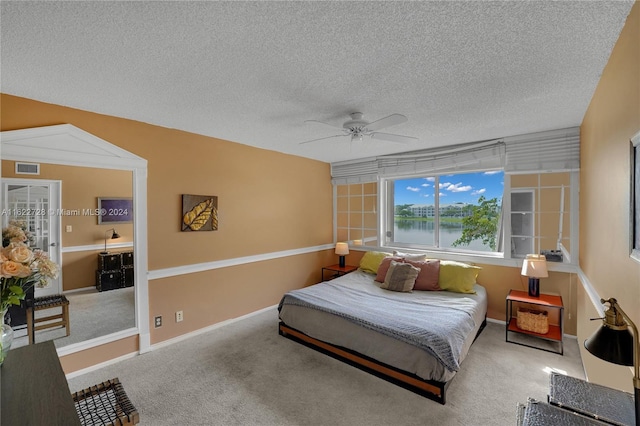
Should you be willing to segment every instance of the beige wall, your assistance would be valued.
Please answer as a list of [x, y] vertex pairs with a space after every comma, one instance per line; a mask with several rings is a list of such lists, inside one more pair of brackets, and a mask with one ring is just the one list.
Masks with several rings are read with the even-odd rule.
[[[1, 131], [69, 123], [148, 160], [148, 245], [149, 271], [227, 259], [316, 246], [332, 242], [332, 190], [329, 164], [180, 131], [35, 101], [2, 94]], [[157, 315], [164, 315], [162, 328], [151, 329], [151, 339], [154, 343], [275, 304], [284, 291], [319, 281], [321, 265], [326, 264], [329, 251], [320, 252], [149, 281], [150, 320]], [[181, 194], [214, 195], [218, 197], [219, 230], [210, 232], [180, 232]], [[111, 359], [129, 352], [131, 344], [114, 344], [65, 357], [63, 364], [67, 373], [87, 366], [83, 359], [91, 359], [93, 364]], [[183, 309], [185, 321], [175, 324], [173, 313]]]
[[[580, 266], [588, 280], [600, 297], [607, 299], [611, 297], [617, 298], [621, 306], [631, 317], [636, 324], [640, 324], [640, 264], [629, 257], [630, 165], [630, 138], [640, 130], [640, 4], [636, 1], [609, 59], [581, 125], [580, 261]], [[630, 369], [602, 362], [582, 349], [583, 362], [589, 379], [610, 386], [631, 391], [631, 373]], [[578, 295], [578, 336], [581, 343], [599, 326], [600, 322], [588, 320], [599, 315], [587, 295], [581, 290]]]
[[[62, 193], [62, 209], [73, 211], [80, 210], [80, 215], [61, 214], [62, 248], [104, 245], [105, 231], [115, 227], [121, 237], [115, 242], [120, 243], [133, 242], [133, 224], [98, 224], [97, 216], [82, 214], [85, 209], [97, 209], [97, 197], [132, 197], [132, 173], [128, 171], [88, 168], [47, 164], [41, 164], [40, 174], [36, 176], [15, 175], [15, 161], [2, 160], [2, 177], [56, 180], [61, 181]], [[97, 253], [102, 250], [88, 250], [63, 253], [62, 266], [63, 290], [67, 291], [95, 285], [95, 272], [98, 266]], [[72, 226], [72, 232], [66, 232], [66, 226]]]

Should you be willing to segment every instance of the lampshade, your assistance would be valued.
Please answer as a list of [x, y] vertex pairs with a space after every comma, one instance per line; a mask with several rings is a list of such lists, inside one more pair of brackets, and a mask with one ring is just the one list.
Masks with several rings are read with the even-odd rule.
[[342, 256], [350, 254], [349, 253], [349, 248], [347, 243], [343, 242], [337, 242], [336, 245], [335, 250], [335, 254]]
[[[103, 254], [108, 254], [107, 247], [107, 240], [110, 239], [116, 239], [121, 238], [120, 236], [115, 229], [116, 228], [112, 228], [105, 231], [105, 235], [104, 242], [105, 240], [104, 247], [104, 251], [100, 252]], [[107, 236], [109, 232], [112, 232], [111, 237]]]
[[522, 266], [521, 275], [531, 277], [539, 278], [543, 278], [548, 277], [547, 265], [546, 264], [546, 259], [544, 255], [531, 254], [527, 254]]
[[606, 361], [617, 364], [627, 366], [634, 366], [634, 339], [627, 322], [624, 317], [624, 313], [617, 303], [616, 299], [610, 299], [608, 300], [601, 300], [602, 303], [610, 303], [609, 308], [605, 311], [605, 315], [602, 326], [588, 339], [584, 343], [586, 349], [595, 356]]
[[601, 359], [615, 364], [627, 366], [633, 366], [633, 336], [626, 326], [624, 330], [616, 330], [611, 328], [606, 325], [602, 325], [584, 344], [586, 349], [595, 356]]

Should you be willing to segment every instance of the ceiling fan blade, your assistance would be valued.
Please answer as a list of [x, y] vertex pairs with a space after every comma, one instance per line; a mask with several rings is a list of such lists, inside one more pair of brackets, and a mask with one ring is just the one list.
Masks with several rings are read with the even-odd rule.
[[340, 135], [336, 135], [320, 138], [301, 142], [298, 144], [305, 144], [322, 140], [334, 138], [339, 137], [343, 137], [346, 135], [342, 134]]
[[305, 120], [305, 123], [315, 123], [320, 124], [331, 127], [331, 128], [336, 129], [343, 131], [345, 130], [341, 127], [338, 127], [331, 124], [316, 120]]
[[392, 126], [400, 124], [409, 120], [406, 116], [399, 114], [393, 114], [373, 122], [366, 125], [366, 130], [374, 132], [383, 128]]
[[409, 143], [415, 140], [418, 140], [418, 138], [407, 136], [392, 134], [376, 132], [371, 134], [371, 138], [393, 142], [402, 143]]

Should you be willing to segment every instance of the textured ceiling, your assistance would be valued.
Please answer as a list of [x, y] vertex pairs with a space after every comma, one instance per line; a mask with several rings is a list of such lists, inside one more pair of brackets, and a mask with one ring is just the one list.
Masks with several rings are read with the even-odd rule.
[[[632, 6], [632, 1], [382, 2], [14, 2], [1, 1], [0, 82], [3, 93], [146, 122], [328, 162], [379, 155], [580, 125], [600, 76]], [[399, 144], [366, 138], [354, 143], [347, 136], [300, 145], [303, 141], [337, 134], [329, 127], [304, 121], [317, 119], [340, 127], [355, 110], [371, 122], [394, 113], [405, 114], [410, 121], [381, 131], [417, 137], [415, 143]]]

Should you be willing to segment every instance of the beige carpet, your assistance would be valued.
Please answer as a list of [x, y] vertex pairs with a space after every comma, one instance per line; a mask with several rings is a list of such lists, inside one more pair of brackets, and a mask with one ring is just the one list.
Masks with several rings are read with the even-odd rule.
[[[66, 337], [66, 329], [62, 327], [51, 328], [37, 331], [35, 335], [35, 343], [50, 340], [54, 340], [55, 347], [60, 348], [72, 344], [103, 336], [130, 328], [135, 327], [135, 293], [134, 286], [110, 291], [100, 292], [94, 289], [66, 294], [69, 304], [70, 335]], [[12, 348], [28, 345], [26, 326], [21, 329], [16, 331]], [[61, 313], [62, 308], [57, 307], [36, 312], [36, 317], [44, 317]]]
[[268, 311], [204, 334], [69, 380], [72, 392], [114, 377], [119, 378], [132, 402], [139, 411], [142, 425], [437, 425], [514, 425], [517, 402], [526, 402], [528, 397], [545, 400], [548, 386], [548, 369], [555, 369], [583, 379], [583, 369], [576, 339], [566, 339], [564, 356], [505, 342], [504, 325], [489, 323], [474, 345], [448, 390], [446, 405], [441, 405], [280, 336], [277, 332], [277, 310]]

